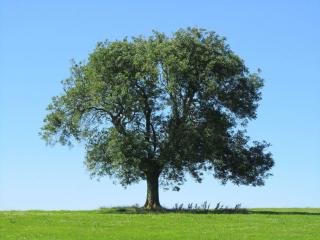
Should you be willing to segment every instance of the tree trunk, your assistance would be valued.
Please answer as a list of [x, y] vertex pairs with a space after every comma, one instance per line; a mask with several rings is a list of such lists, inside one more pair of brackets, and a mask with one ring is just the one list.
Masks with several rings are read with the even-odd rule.
[[147, 194], [146, 201], [144, 205], [145, 208], [152, 209], [157, 209], [161, 208], [161, 206], [159, 200], [159, 174], [147, 174]]

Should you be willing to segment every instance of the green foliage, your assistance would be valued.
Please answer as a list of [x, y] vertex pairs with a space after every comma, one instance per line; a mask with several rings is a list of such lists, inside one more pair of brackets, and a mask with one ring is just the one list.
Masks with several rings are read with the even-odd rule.
[[228, 181], [238, 184], [262, 185], [274, 163], [270, 153], [264, 151], [270, 144], [255, 142], [250, 144], [250, 139], [246, 135], [245, 127], [248, 121], [256, 118], [256, 110], [260, 99], [263, 80], [255, 73], [250, 73], [241, 58], [231, 51], [224, 39], [213, 32], [208, 32], [202, 29], [189, 28], [179, 30], [169, 37], [162, 33], [156, 32], [149, 38], [138, 37], [119, 41], [98, 43], [96, 48], [90, 55], [86, 63], [73, 63], [70, 77], [62, 82], [64, 93], [52, 99], [41, 133], [43, 139], [50, 144], [60, 143], [69, 145], [76, 141], [85, 143], [87, 152], [86, 164], [91, 174], [98, 177], [108, 175], [116, 178], [124, 186], [153, 175], [160, 176], [162, 187], [172, 186], [176, 191], [185, 180], [186, 172], [200, 182], [204, 171], [211, 171], [213, 175], [224, 183]]

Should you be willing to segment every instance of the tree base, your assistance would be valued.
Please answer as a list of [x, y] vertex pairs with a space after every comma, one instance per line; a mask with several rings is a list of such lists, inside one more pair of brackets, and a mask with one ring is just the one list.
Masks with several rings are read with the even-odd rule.
[[156, 173], [147, 175], [147, 193], [146, 200], [144, 206], [145, 209], [151, 210], [155, 210], [162, 209], [159, 199], [159, 182], [158, 177], [159, 179], [159, 173], [155, 174]]
[[150, 203], [146, 202], [143, 207], [146, 209], [153, 210], [163, 209], [163, 207], [158, 203]]

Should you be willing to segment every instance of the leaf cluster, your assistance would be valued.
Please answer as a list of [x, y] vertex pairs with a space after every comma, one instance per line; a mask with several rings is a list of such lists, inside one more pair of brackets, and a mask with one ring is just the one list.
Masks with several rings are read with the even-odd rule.
[[238, 184], [262, 185], [274, 163], [271, 154], [264, 150], [270, 145], [265, 142], [251, 142], [245, 131], [247, 122], [255, 118], [264, 80], [255, 73], [250, 73], [243, 60], [233, 52], [226, 43], [225, 38], [219, 36], [215, 33], [196, 28], [179, 29], [172, 37], [155, 31], [149, 38], [139, 37], [111, 42], [107, 41], [98, 44], [85, 63], [72, 63], [71, 76], [62, 82], [64, 93], [52, 99], [41, 133], [42, 138], [49, 143], [71, 144], [75, 141], [84, 142], [86, 146], [86, 165], [93, 176], [113, 176], [124, 186], [145, 178], [147, 174], [159, 174], [164, 187], [172, 186], [176, 191], [184, 181], [187, 172], [200, 183], [205, 171], [211, 171], [213, 175], [224, 183], [231, 181]]

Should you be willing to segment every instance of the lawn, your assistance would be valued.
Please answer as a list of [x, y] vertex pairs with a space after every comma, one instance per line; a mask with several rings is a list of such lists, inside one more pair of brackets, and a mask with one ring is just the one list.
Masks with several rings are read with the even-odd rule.
[[320, 209], [252, 209], [246, 214], [203, 214], [181, 213], [146, 213], [142, 214], [118, 213], [115, 211], [103, 211], [99, 210], [93, 211], [4, 211], [0, 212], [0, 240], [51, 240], [55, 239], [60, 240], [96, 240], [105, 239], [109, 240], [116, 239], [146, 239], [151, 240], [164, 239], [168, 240], [175, 239], [215, 239], [219, 240], [226, 239], [235, 240], [266, 239], [279, 240], [294, 239], [301, 240], [308, 239], [313, 240], [320, 239]]

